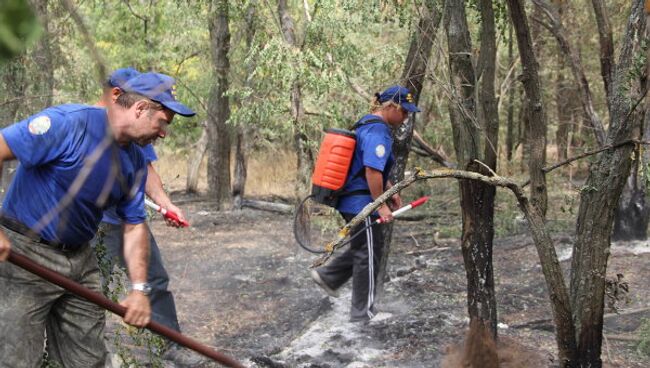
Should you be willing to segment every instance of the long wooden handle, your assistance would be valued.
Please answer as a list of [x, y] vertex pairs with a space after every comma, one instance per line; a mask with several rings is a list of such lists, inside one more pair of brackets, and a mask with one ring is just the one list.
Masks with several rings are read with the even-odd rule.
[[[89, 301], [124, 318], [126, 312], [126, 308], [110, 300], [103, 295], [93, 291], [52, 270], [38, 264], [26, 257], [13, 251], [11, 251], [7, 260], [15, 265], [39, 276], [46, 280], [63, 288]], [[207, 346], [157, 322], [151, 321], [144, 327], [171, 340], [179, 344], [195, 351], [227, 367], [238, 368], [245, 368], [243, 365], [232, 358], [218, 352]]]

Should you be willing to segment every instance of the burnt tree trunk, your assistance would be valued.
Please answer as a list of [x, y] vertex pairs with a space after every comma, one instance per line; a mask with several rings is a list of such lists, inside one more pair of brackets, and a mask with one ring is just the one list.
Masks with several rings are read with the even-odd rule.
[[[297, 158], [297, 183], [296, 194], [299, 196], [310, 188], [310, 182], [311, 174], [314, 163], [314, 158], [310, 148], [304, 120], [304, 110], [302, 102], [301, 81], [297, 78], [293, 82], [290, 96], [291, 104], [291, 110], [294, 132], [294, 147]], [[281, 26], [281, 31], [286, 42], [290, 47], [299, 48], [299, 45], [295, 33], [293, 20], [288, 9], [287, 0], [278, 0], [277, 10]]]
[[230, 67], [228, 54], [230, 46], [229, 15], [228, 0], [213, 0], [210, 4], [208, 24], [210, 36], [210, 46], [212, 58], [214, 83], [211, 89], [208, 108], [208, 123], [207, 127], [208, 137], [208, 189], [210, 197], [215, 201], [217, 209], [224, 209], [230, 200], [231, 187], [230, 166], [231, 130], [227, 123], [230, 115], [229, 97], [225, 95], [229, 87], [229, 73]]
[[194, 146], [194, 152], [191, 157], [189, 162], [188, 169], [188, 174], [186, 184], [186, 192], [191, 193], [198, 193], [198, 186], [200, 167], [206, 152], [208, 145], [208, 139], [207, 126], [202, 129], [201, 136]]
[[532, 0], [536, 5], [544, 11], [551, 24], [549, 29], [558, 42], [561, 51], [566, 57], [580, 95], [580, 100], [583, 110], [583, 116], [587, 123], [593, 130], [598, 144], [602, 146], [605, 140], [605, 132], [602, 123], [593, 106], [593, 98], [587, 78], [579, 55], [570, 44], [567, 37], [565, 29], [561, 21], [560, 15], [557, 7], [551, 5], [545, 0]]
[[[515, 137], [514, 107], [514, 102], [516, 91], [514, 84], [508, 90], [507, 114], [506, 139], [505, 143], [506, 151], [506, 158], [509, 163], [513, 157], [513, 152], [516, 146]], [[508, 27], [508, 65], [512, 65], [514, 60], [513, 53], [513, 40], [512, 27], [510, 24]]]
[[[24, 103], [25, 91], [27, 84], [26, 80], [25, 59], [27, 57], [23, 54], [6, 63], [0, 65], [0, 78], [1, 88], [3, 92], [0, 99], [0, 128], [14, 123], [20, 107]], [[2, 166], [2, 178], [0, 182], [0, 199], [4, 198], [4, 196], [11, 182], [16, 166], [15, 161], [7, 161]]]
[[[649, 204], [646, 200], [646, 181], [642, 176], [645, 171], [640, 163], [647, 164], [647, 148], [636, 147], [635, 156], [632, 169], [625, 185], [618, 205], [616, 209], [612, 236], [612, 240], [647, 240], [647, 229], [650, 222], [650, 211]], [[611, 83], [611, 72], [613, 61], [612, 33], [605, 5], [599, 0], [592, 0], [599, 30], [601, 68], [601, 72], [608, 96], [612, 93], [608, 89]], [[644, 116], [636, 111], [634, 115], [641, 122], [638, 136], [642, 139], [648, 139], [650, 131], [644, 123]], [[642, 80], [640, 84], [644, 85], [648, 81]], [[646, 73], [642, 78], [648, 77]], [[639, 153], [642, 149], [644, 154]]]
[[514, 27], [523, 71], [522, 80], [526, 96], [527, 113], [529, 121], [528, 138], [530, 149], [530, 158], [528, 163], [530, 179], [531, 203], [538, 208], [544, 217], [546, 213], [548, 199], [545, 174], [542, 170], [546, 161], [546, 129], [547, 125], [545, 111], [543, 107], [541, 92], [541, 83], [539, 77], [539, 68], [534, 51], [526, 14], [521, 0], [507, 0], [510, 17]]
[[[245, 187], [247, 176], [247, 156], [250, 146], [252, 132], [255, 122], [249, 122], [249, 125], [238, 126], [237, 129], [235, 159], [234, 177], [233, 186], [233, 207], [240, 210], [243, 206], [243, 202], [245, 193]], [[256, 28], [257, 16], [256, 1], [251, 1], [247, 10], [245, 18], [246, 24], [246, 48], [250, 51], [255, 34]], [[247, 68], [247, 72], [246, 85], [250, 87], [251, 76], [255, 68], [255, 62], [251, 61]]]
[[558, 126], [556, 132], [557, 158], [560, 162], [567, 159], [568, 151], [569, 133], [571, 126], [572, 115], [569, 109], [570, 108], [569, 99], [571, 86], [565, 78], [563, 74], [564, 66], [564, 62], [560, 59], [560, 64], [555, 83], [555, 92], [557, 112]]
[[612, 75], [614, 66], [614, 47], [612, 31], [606, 7], [603, 0], [592, 0], [592, 4], [598, 28], [600, 49], [600, 54], [601, 74], [603, 81], [608, 102], [610, 100], [612, 79]]
[[[571, 125], [571, 121], [572, 115], [569, 109], [570, 93], [571, 85], [564, 76], [566, 69], [566, 58], [561, 54], [557, 56], [558, 66], [555, 82], [555, 97], [557, 112], [557, 118], [558, 124], [556, 132], [557, 158], [560, 162], [567, 159], [568, 151], [569, 133]], [[555, 1], [557, 8], [557, 14], [561, 21], [566, 5], [565, 0]]]
[[[441, 18], [438, 1], [430, 0], [425, 3], [426, 7], [423, 11], [417, 27], [412, 36], [410, 45], [402, 76], [402, 85], [408, 88], [413, 94], [415, 104], [419, 102], [426, 73], [426, 69]], [[409, 119], [394, 132], [393, 150], [395, 157], [395, 164], [390, 173], [390, 181], [395, 184], [403, 179], [409, 155], [416, 119], [416, 114], [410, 114]], [[384, 240], [383, 255], [380, 262], [376, 288], [379, 299], [383, 294], [383, 284], [385, 280], [392, 236], [392, 223], [384, 227]]]
[[[614, 218], [614, 213], [631, 167], [631, 155], [633, 148], [630, 144], [598, 154], [596, 161], [591, 165], [589, 177], [582, 191], [577, 221], [576, 239], [574, 244], [571, 273], [571, 294], [580, 363], [582, 367], [602, 367], [601, 354], [603, 331], [604, 295], [608, 256], [610, 251], [610, 239]], [[634, 0], [626, 31], [622, 41], [619, 61], [614, 71], [610, 102], [610, 126], [607, 138], [608, 144], [624, 141], [631, 138], [634, 128], [630, 101], [638, 99], [638, 79], [628, 78], [633, 66], [633, 59], [638, 52], [645, 28], [645, 18], [643, 14], [643, 0]]]
[[[470, 320], [479, 321], [490, 328], [492, 336], [496, 337], [497, 314], [492, 263], [493, 209], [494, 189], [483, 183], [460, 179], [460, 197], [463, 228], [461, 242], [463, 256], [468, 284], [468, 309]], [[481, 154], [481, 132], [479, 126], [478, 111], [476, 99], [476, 79], [471, 57], [472, 53], [471, 42], [463, 0], [449, 0], [446, 6], [445, 25], [449, 50], [449, 63], [452, 93], [452, 100], [450, 104], [450, 115], [455, 149], [459, 168], [479, 172], [484, 169], [474, 160], [484, 160]], [[483, 37], [494, 37], [494, 28], [491, 4], [481, 2]], [[494, 63], [494, 41], [482, 41], [482, 45], [487, 47], [485, 64]], [[494, 75], [486, 76], [487, 84], [483, 86], [479, 95], [483, 105], [486, 93], [494, 95], [493, 84], [491, 91], [485, 91], [493, 81]]]

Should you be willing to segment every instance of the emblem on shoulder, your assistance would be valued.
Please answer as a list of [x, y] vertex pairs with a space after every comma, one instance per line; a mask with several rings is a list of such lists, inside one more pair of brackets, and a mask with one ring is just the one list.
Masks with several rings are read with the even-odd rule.
[[42, 135], [46, 133], [50, 129], [51, 125], [51, 121], [49, 117], [45, 115], [41, 115], [33, 119], [28, 125], [29, 132], [33, 135]]

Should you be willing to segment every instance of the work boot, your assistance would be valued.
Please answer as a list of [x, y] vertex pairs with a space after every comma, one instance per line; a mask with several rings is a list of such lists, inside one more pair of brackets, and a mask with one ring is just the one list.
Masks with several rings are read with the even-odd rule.
[[321, 287], [328, 295], [332, 297], [337, 298], [341, 295], [340, 294], [337, 290], [333, 289], [322, 280], [319, 273], [315, 270], [311, 270], [311, 277], [315, 283]]
[[174, 363], [174, 367], [185, 368], [190, 368], [199, 367], [203, 364], [208, 362], [208, 359], [197, 353], [189, 349], [183, 347], [175, 343], [170, 343], [168, 348], [163, 355], [161, 359]]

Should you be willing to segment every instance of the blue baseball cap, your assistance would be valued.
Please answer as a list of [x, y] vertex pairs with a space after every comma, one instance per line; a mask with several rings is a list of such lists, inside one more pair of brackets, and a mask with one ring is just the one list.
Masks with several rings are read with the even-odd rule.
[[413, 103], [414, 99], [410, 91], [406, 88], [401, 86], [396, 85], [388, 88], [380, 94], [377, 94], [378, 102], [383, 103], [388, 101], [392, 101], [398, 104], [408, 112], [420, 112], [421, 110]]
[[141, 73], [135, 69], [131, 67], [126, 67], [128, 68], [123, 68], [117, 69], [111, 73], [106, 82], [108, 86], [114, 87], [118, 87], [118, 88], [129, 80], [136, 76], [140, 75]]
[[126, 92], [131, 92], [139, 94], [161, 104], [168, 109], [180, 115], [188, 117], [196, 115], [196, 113], [188, 107], [177, 101], [175, 97], [176, 93], [175, 88], [175, 79], [164, 74], [152, 72], [147, 72], [136, 75], [117, 86]]

